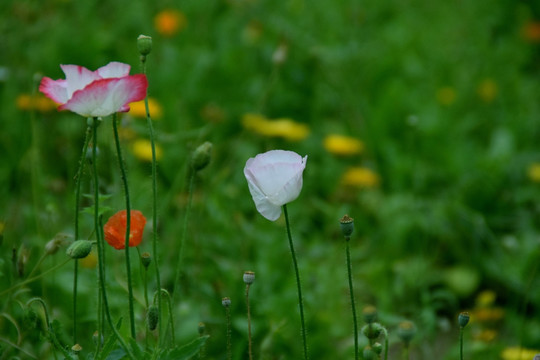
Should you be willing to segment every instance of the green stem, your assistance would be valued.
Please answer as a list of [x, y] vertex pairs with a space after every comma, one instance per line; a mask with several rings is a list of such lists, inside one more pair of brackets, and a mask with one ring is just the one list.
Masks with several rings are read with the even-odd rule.
[[192, 169], [190, 169], [191, 173], [189, 182], [188, 195], [188, 201], [184, 216], [182, 234], [179, 247], [176, 271], [175, 280], [173, 287], [172, 297], [173, 301], [177, 292], [177, 288], [180, 281], [180, 276], [182, 265], [184, 245], [187, 232], [187, 226], [192, 204], [193, 192], [195, 174], [196, 172]]
[[251, 360], [253, 359], [252, 352], [252, 342], [251, 321], [250, 307], [249, 298], [249, 294], [250, 284], [246, 284], [246, 292], [245, 292], [247, 308], [248, 331], [248, 347], [249, 359]]
[[129, 247], [131, 219], [131, 208], [129, 192], [127, 178], [119, 140], [117, 121], [117, 116], [115, 112], [112, 119], [115, 142], [117, 153], [125, 195], [126, 201], [126, 220], [125, 247], [126, 271], [127, 275], [128, 297], [129, 308], [130, 326], [131, 336], [134, 340], [136, 336], [135, 328], [134, 307], [132, 283]]
[[[98, 118], [93, 118], [93, 141], [92, 156], [94, 184], [94, 225], [97, 239], [99, 275], [100, 286], [102, 293], [103, 306], [108, 324], [125, 351], [131, 359], [135, 359], [134, 355], [132, 354], [127, 345], [112, 322], [112, 318], [110, 314], [106, 289], [105, 284], [104, 244], [104, 240], [102, 234], [102, 229], [100, 225], [99, 206], [99, 181], [97, 173], [97, 153], [96, 149], [97, 145], [97, 134]], [[102, 316], [99, 313], [98, 316]]]
[[345, 239], [346, 241], [346, 257], [347, 261], [348, 277], [350, 297], [351, 305], [352, 309], [353, 323], [354, 334], [355, 358], [357, 360], [359, 359], [358, 340], [358, 330], [356, 310], [355, 305], [355, 301], [353, 287], [352, 272], [352, 268], [350, 256], [350, 248], [349, 244], [350, 238], [348, 235]]
[[[161, 289], [161, 293], [164, 294], [167, 301], [169, 316], [169, 320], [171, 327], [171, 334], [174, 344], [175, 336], [174, 317], [173, 309], [172, 306], [172, 300], [168, 291], [164, 289]], [[161, 297], [162, 296], [158, 296], [158, 302]]]
[[309, 359], [308, 354], [307, 337], [305, 323], [304, 312], [303, 301], [299, 271], [294, 247], [290, 227], [288, 213], [286, 203], [283, 207], [284, 214], [286, 222], [287, 233], [289, 242], [290, 249], [294, 267], [297, 285], [297, 289], [299, 301], [299, 307], [301, 320], [302, 334], [304, 357], [305, 360]]
[[228, 306], [227, 306], [225, 310], [226, 310], [226, 317], [227, 335], [226, 333], [227, 341], [227, 360], [232, 360], [232, 352], [231, 333], [232, 333], [231, 326], [231, 321], [230, 310]]
[[[157, 240], [157, 165], [155, 143], [155, 137], [152, 120], [150, 114], [148, 100], [148, 94], [144, 100], [149, 131], [152, 155], [152, 190], [153, 194], [152, 211], [153, 238], [152, 245], [152, 250], [154, 254], [154, 261], [156, 277], [156, 285], [158, 289], [161, 289], [161, 285], [157, 247], [158, 238]], [[158, 308], [158, 333], [161, 334], [161, 295], [157, 298]], [[143, 72], [146, 76], [146, 58], [144, 55], [141, 60]], [[174, 335], [173, 340], [174, 342]]]
[[[74, 239], [75, 241], [79, 239], [79, 205], [80, 201], [81, 179], [83, 173], [84, 165], [87, 154], [88, 146], [91, 134], [92, 127], [89, 123], [85, 134], [85, 138], [76, 176], [75, 178], [76, 182], [75, 187], [76, 191], [75, 198], [75, 209], [74, 232]], [[74, 263], [73, 284], [73, 311], [72, 315], [73, 319], [73, 343], [77, 345], [77, 303], [78, 281], [78, 259], [75, 259]]]
[[460, 351], [460, 360], [463, 360], [463, 327], [460, 327], [459, 333]]

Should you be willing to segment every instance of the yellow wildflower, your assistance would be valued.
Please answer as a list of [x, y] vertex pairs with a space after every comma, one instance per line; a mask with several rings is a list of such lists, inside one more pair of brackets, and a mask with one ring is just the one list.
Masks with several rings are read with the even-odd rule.
[[491, 342], [496, 339], [497, 335], [497, 331], [492, 329], [483, 329], [473, 334], [473, 338], [476, 340], [484, 342]]
[[456, 92], [454, 88], [448, 86], [438, 89], [436, 95], [437, 100], [441, 105], [448, 106], [454, 103], [456, 99]]
[[[139, 160], [143, 161], [152, 162], [152, 156], [151, 141], [144, 139], [138, 139], [133, 142], [132, 147], [132, 152]], [[157, 144], [155, 144], [156, 160], [160, 160], [162, 156], [163, 152], [161, 147]]]
[[479, 85], [477, 89], [477, 93], [478, 95], [484, 102], [489, 103], [493, 101], [497, 95], [498, 90], [497, 85], [494, 80], [490, 79], [484, 79]]
[[494, 304], [496, 298], [496, 294], [494, 291], [490, 290], [484, 290], [477, 295], [476, 299], [476, 303], [477, 307], [489, 307]]
[[155, 16], [154, 20], [154, 24], [157, 31], [162, 35], [168, 37], [172, 36], [184, 29], [187, 25], [187, 21], [186, 17], [181, 11], [168, 9], [160, 12]]
[[334, 134], [326, 136], [323, 143], [326, 150], [332, 154], [344, 156], [360, 154], [364, 148], [364, 143], [356, 138]]
[[378, 174], [367, 168], [361, 167], [350, 167], [343, 175], [341, 181], [341, 185], [362, 188], [371, 188], [375, 187], [379, 185], [380, 181]]
[[273, 120], [268, 119], [261, 115], [248, 113], [243, 116], [242, 123], [245, 128], [263, 136], [272, 137], [280, 137], [290, 141], [300, 141], [306, 138], [309, 133], [309, 128], [304, 124], [298, 123], [289, 118], [281, 118]]
[[48, 98], [41, 94], [32, 96], [28, 94], [20, 94], [16, 99], [16, 105], [18, 109], [25, 111], [30, 111], [35, 110], [43, 113], [51, 111], [57, 108], [57, 104]]
[[504, 349], [502, 353], [501, 354], [501, 358], [504, 360], [530, 360], [534, 358], [536, 354], [540, 354], [540, 351], [536, 350], [517, 347], [510, 347], [505, 349]]
[[[129, 114], [134, 117], [146, 118], [146, 113], [145, 100], [134, 102], [129, 104], [130, 108]], [[149, 107], [150, 115], [153, 120], [161, 118], [163, 113], [161, 106], [156, 99], [152, 98], [148, 98], [148, 103]]]
[[533, 162], [529, 167], [527, 173], [528, 176], [531, 181], [536, 183], [540, 183], [540, 163], [536, 162]]

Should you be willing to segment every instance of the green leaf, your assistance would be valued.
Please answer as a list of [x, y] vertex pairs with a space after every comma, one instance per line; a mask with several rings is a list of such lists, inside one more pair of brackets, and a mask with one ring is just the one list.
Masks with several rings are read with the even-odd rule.
[[129, 340], [130, 345], [132, 349], [132, 351], [135, 357], [142, 360], [146, 359], [146, 358], [138, 345], [136, 340], [130, 337]]
[[206, 335], [197, 338], [189, 343], [183, 346], [176, 348], [172, 349], [160, 357], [160, 360], [187, 360], [198, 354], [200, 349], [205, 343], [210, 336]]

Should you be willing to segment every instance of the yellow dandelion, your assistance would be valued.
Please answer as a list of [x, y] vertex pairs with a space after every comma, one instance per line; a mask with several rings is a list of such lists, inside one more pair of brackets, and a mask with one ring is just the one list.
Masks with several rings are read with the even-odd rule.
[[306, 138], [309, 134], [309, 127], [304, 124], [298, 123], [289, 118], [281, 118], [273, 120], [265, 118], [264, 116], [257, 114], [252, 114], [248, 113], [243, 116], [242, 123], [245, 128], [263, 136], [272, 137], [280, 137], [290, 141], [300, 141]]
[[536, 183], [540, 183], [540, 163], [536, 162], [533, 162], [529, 167], [527, 171], [527, 174], [529, 178], [531, 181]]
[[360, 154], [364, 149], [364, 143], [356, 138], [340, 135], [332, 134], [325, 137], [323, 144], [326, 150], [331, 153], [337, 155], [343, 156], [354, 155]]
[[[138, 139], [133, 142], [132, 147], [132, 152], [139, 160], [148, 162], [152, 162], [152, 156], [151, 141], [144, 139]], [[157, 144], [155, 144], [156, 160], [160, 160], [162, 156], [163, 152], [161, 147]]]
[[162, 35], [168, 37], [172, 36], [184, 29], [187, 25], [187, 18], [181, 11], [168, 9], [160, 12], [155, 16], [154, 20], [154, 24], [157, 31]]
[[97, 256], [94, 250], [92, 250], [89, 254], [89, 255], [84, 258], [80, 259], [79, 261], [82, 267], [91, 269], [96, 267], [98, 260]]
[[457, 95], [455, 89], [451, 87], [447, 86], [448, 87], [443, 87], [437, 90], [436, 97], [438, 102], [442, 105], [447, 106], [451, 105], [455, 102]]
[[361, 188], [372, 188], [378, 186], [380, 182], [380, 179], [378, 175], [370, 169], [362, 167], [351, 167], [342, 175], [341, 183], [343, 186], [347, 186]]
[[493, 101], [497, 95], [498, 90], [497, 85], [494, 80], [490, 79], [484, 79], [479, 85], [477, 89], [477, 93], [478, 95], [484, 102], [489, 103]]
[[[129, 114], [134, 117], [142, 118], [146, 118], [146, 113], [145, 100], [134, 102], [129, 104], [130, 108]], [[163, 113], [162, 108], [158, 101], [155, 99], [150, 97], [148, 100], [150, 115], [153, 120], [161, 118]]]
[[536, 354], [540, 354], [540, 351], [536, 350], [517, 347], [510, 347], [505, 349], [504, 349], [502, 353], [501, 354], [501, 358], [504, 360], [530, 360], [534, 358]]

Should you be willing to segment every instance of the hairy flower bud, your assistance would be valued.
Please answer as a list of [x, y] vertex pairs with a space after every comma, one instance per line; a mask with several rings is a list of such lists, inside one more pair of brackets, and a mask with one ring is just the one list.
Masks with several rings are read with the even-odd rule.
[[243, 280], [245, 284], [250, 285], [254, 282], [255, 278], [255, 273], [252, 271], [245, 271], [243, 276]]
[[142, 253], [140, 258], [141, 260], [141, 262], [145, 269], [147, 269], [151, 263], [152, 258], [150, 254], [147, 252], [143, 252], [145, 253]]
[[151, 52], [152, 48], [152, 37], [144, 35], [141, 34], [137, 39], [137, 47], [140, 54], [144, 56], [148, 55]]
[[343, 234], [347, 239], [350, 237], [354, 230], [354, 219], [348, 216], [349, 215], [344, 215], [340, 220], [340, 224], [341, 230]]
[[192, 166], [195, 171], [199, 171], [205, 168], [210, 162], [211, 158], [211, 154], [213, 146], [211, 142], [205, 142], [197, 147], [194, 152], [192, 158]]
[[231, 305], [231, 301], [229, 297], [226, 297], [222, 298], [222, 305], [226, 308], [227, 308]]
[[90, 254], [92, 247], [92, 242], [87, 240], [77, 240], [71, 244], [66, 251], [67, 255], [74, 259], [79, 259], [84, 258]]
[[153, 305], [152, 305], [148, 308], [147, 313], [147, 320], [148, 328], [152, 331], [156, 329], [158, 324], [159, 316], [159, 310], [157, 306]]

